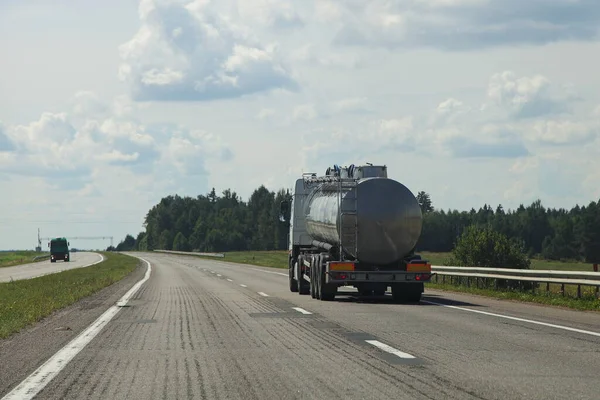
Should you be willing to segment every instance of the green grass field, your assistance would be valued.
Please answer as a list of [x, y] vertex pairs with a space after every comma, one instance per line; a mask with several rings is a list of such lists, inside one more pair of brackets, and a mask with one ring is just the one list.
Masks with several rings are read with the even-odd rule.
[[0, 268], [4, 267], [8, 267], [17, 265], [26, 264], [34, 262], [33, 258], [37, 256], [49, 255], [49, 252], [42, 252], [38, 253], [34, 251], [4, 251], [0, 253]]
[[[592, 272], [593, 268], [591, 264], [589, 264], [578, 262], [566, 262], [554, 261], [535, 259], [531, 259], [531, 268], [538, 270], [552, 270], [575, 271], [588, 271]], [[448, 258], [450, 257], [451, 253], [420, 252], [421, 256], [429, 261], [434, 265], [443, 266]]]
[[[448, 283], [442, 284], [440, 277], [439, 283], [430, 283], [425, 286], [434, 289], [475, 294], [502, 299], [506, 299], [560, 306], [583, 310], [600, 310], [600, 300], [595, 298], [595, 288], [587, 287], [582, 287], [582, 299], [576, 299], [577, 286], [565, 286], [565, 297], [560, 293], [561, 287], [556, 284], [550, 285], [550, 293], [545, 294], [545, 285], [542, 284], [537, 294], [511, 291], [499, 291], [491, 289], [478, 289], [464, 285], [452, 284]], [[204, 257], [224, 261], [268, 267], [281, 268], [287, 268], [288, 251], [248, 251], [246, 252], [226, 252], [224, 258]], [[592, 271], [592, 265], [575, 262], [570, 263], [532, 259], [531, 269], [577, 271]], [[443, 253], [421, 252], [421, 256], [429, 261], [434, 265], [442, 266], [451, 253]]]
[[79, 268], [36, 278], [4, 283], [0, 283], [0, 339], [5, 338], [34, 323], [50, 315], [55, 311], [70, 305], [122, 279], [134, 270], [138, 263], [138, 259], [127, 255], [112, 253], [102, 253], [106, 258], [106, 260], [92, 267]]

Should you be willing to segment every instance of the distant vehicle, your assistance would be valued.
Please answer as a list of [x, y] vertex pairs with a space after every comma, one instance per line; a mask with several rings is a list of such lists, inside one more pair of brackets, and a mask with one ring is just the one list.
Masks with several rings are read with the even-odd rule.
[[66, 238], [54, 238], [49, 242], [48, 246], [50, 250], [51, 255], [50, 260], [52, 264], [58, 260], [62, 260], [65, 262], [70, 262], [69, 243]]
[[390, 286], [394, 300], [418, 302], [424, 290], [424, 283], [431, 280], [431, 264], [415, 253], [415, 248], [422, 231], [422, 215], [419, 203], [410, 190], [402, 184], [387, 177], [387, 167], [370, 165], [328, 168], [324, 177], [310, 172], [296, 180], [291, 205], [287, 200], [281, 203], [281, 219], [285, 221], [291, 213], [289, 233], [289, 286], [291, 291], [310, 295], [314, 298], [329, 301], [333, 300], [340, 286], [355, 286], [360, 294], [382, 296]]

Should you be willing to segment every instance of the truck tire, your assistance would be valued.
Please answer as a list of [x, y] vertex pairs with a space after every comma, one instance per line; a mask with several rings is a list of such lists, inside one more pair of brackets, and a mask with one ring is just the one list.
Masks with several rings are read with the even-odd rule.
[[315, 271], [316, 267], [315, 269], [314, 264], [312, 268], [311, 266], [310, 275], [310, 292], [311, 298], [316, 299], [317, 297], [317, 292], [318, 292], [316, 276]]
[[319, 255], [317, 263], [317, 268], [319, 287], [319, 292], [318, 290], [320, 300], [325, 301], [333, 301], [337, 293], [337, 286], [326, 283], [325, 276], [325, 269], [323, 263], [321, 262], [321, 258]]
[[288, 267], [289, 287], [291, 292], [298, 292], [298, 281], [294, 279], [293, 274], [294, 276], [294, 264], [293, 259], [290, 258], [289, 262], [288, 263]]
[[303, 264], [304, 258], [303, 256], [299, 256], [297, 261], [296, 264], [296, 269], [298, 277], [298, 292], [300, 295], [304, 295], [309, 294], [310, 287], [308, 282], [303, 278], [301, 266]]

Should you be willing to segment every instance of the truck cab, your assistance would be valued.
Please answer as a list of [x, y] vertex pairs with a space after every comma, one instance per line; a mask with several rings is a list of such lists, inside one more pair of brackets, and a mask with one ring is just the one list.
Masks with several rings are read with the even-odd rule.
[[62, 260], [65, 262], [69, 262], [70, 260], [69, 243], [66, 238], [54, 238], [47, 244], [50, 249], [50, 260], [52, 264], [58, 260]]

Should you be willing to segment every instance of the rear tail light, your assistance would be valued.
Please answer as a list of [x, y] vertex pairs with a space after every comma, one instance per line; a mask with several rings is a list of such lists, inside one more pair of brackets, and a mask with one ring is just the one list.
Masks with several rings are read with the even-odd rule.
[[353, 274], [349, 274], [346, 272], [330, 272], [330, 276], [334, 279], [344, 280], [345, 279], [354, 279], [354, 275]]
[[424, 280], [426, 280], [430, 278], [430, 274], [416, 274], [415, 276], [415, 280], [419, 281]]

